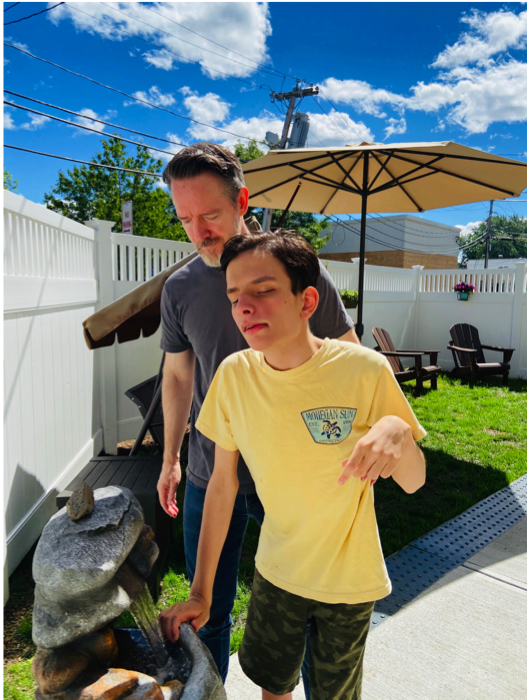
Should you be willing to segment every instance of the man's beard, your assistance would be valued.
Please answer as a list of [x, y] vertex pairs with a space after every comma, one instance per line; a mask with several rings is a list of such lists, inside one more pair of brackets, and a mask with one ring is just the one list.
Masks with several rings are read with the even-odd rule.
[[[205, 264], [210, 267], [217, 268], [222, 267], [220, 262], [223, 251], [223, 246], [220, 251], [211, 255], [204, 252], [207, 248], [217, 242], [222, 242], [222, 238], [214, 238], [210, 237], [203, 240], [200, 244], [196, 245], [197, 251]], [[229, 239], [241, 233], [242, 229], [242, 225], [239, 217], [236, 216], [233, 223], [233, 231]]]

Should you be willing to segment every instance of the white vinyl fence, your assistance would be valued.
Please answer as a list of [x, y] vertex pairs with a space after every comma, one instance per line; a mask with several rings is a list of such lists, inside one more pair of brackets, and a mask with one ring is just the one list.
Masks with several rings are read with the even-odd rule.
[[[4, 423], [5, 433], [4, 502], [7, 549], [5, 574], [11, 573], [35, 541], [55, 508], [55, 497], [92, 456], [103, 450], [115, 454], [117, 442], [136, 437], [142, 420], [136, 407], [123, 392], [157, 373], [161, 358], [159, 335], [89, 352], [83, 339], [82, 320], [195, 250], [191, 244], [111, 233], [112, 222], [94, 221], [81, 225], [4, 190], [4, 289], [5, 293], [4, 324]], [[438, 360], [446, 369], [451, 367], [448, 329], [455, 322], [468, 322], [478, 326], [483, 343], [515, 348], [511, 375], [527, 378], [527, 298], [525, 265], [518, 265], [515, 271], [422, 271], [366, 266], [364, 302], [365, 345], [373, 347], [372, 326], [388, 329], [396, 346], [402, 349], [442, 350]], [[358, 289], [358, 265], [325, 261], [338, 289]], [[466, 303], [458, 301], [452, 287], [462, 279], [475, 284], [477, 290]]]

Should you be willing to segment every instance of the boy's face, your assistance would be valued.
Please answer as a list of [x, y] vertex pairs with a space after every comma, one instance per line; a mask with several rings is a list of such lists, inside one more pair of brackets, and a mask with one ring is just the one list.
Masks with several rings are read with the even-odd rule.
[[[229, 264], [226, 273], [227, 293], [232, 305], [233, 318], [251, 348], [260, 351], [281, 348], [285, 349], [298, 338], [305, 329], [308, 319], [315, 309], [306, 310], [305, 298], [307, 289], [294, 295], [291, 288], [291, 281], [282, 263], [271, 255], [257, 251], [249, 251], [240, 255]], [[309, 294], [318, 296], [315, 288], [309, 287]]]

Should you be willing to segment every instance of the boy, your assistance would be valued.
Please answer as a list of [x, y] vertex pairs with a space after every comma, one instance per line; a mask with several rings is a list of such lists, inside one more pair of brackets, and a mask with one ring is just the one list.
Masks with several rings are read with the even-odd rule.
[[197, 428], [216, 443], [215, 468], [207, 490], [196, 572], [188, 602], [170, 607], [159, 616], [166, 637], [176, 640], [180, 623], [190, 620], [197, 630], [208, 621], [214, 578], [238, 487], [236, 468], [239, 451], [244, 455], [265, 512], [256, 559], [256, 569], [244, 640], [238, 656], [243, 670], [262, 690], [263, 700], [290, 699], [299, 678], [308, 622], [310, 626], [310, 678], [313, 700], [356, 700], [360, 698], [363, 654], [374, 601], [389, 594], [391, 587], [384, 563], [375, 518], [371, 485], [380, 477], [392, 476], [407, 493], [415, 492], [425, 481], [425, 460], [415, 441], [426, 434], [415, 418], [382, 354], [337, 340], [319, 340], [309, 330], [309, 320], [317, 306], [318, 259], [310, 246], [299, 236], [288, 234], [260, 234], [234, 237], [226, 243], [221, 260], [234, 319], [251, 349], [230, 355], [218, 369], [197, 421]]

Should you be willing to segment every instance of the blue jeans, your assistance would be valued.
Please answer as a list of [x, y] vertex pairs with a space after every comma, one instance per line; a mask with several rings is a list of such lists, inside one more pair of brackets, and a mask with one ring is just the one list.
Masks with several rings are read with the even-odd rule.
[[[263, 507], [256, 494], [238, 494], [235, 501], [231, 522], [219, 562], [214, 584], [210, 618], [207, 624], [200, 629], [199, 636], [209, 649], [215, 661], [224, 684], [228, 673], [230, 650], [230, 632], [232, 624], [231, 614], [237, 590], [237, 576], [243, 541], [249, 517], [253, 517], [261, 527], [264, 516]], [[200, 488], [187, 479], [184, 503], [184, 545], [188, 578], [192, 581], [195, 573], [198, 546], [206, 489]], [[310, 699], [310, 689], [307, 683], [308, 675], [305, 671], [307, 654], [302, 671], [306, 700]]]

